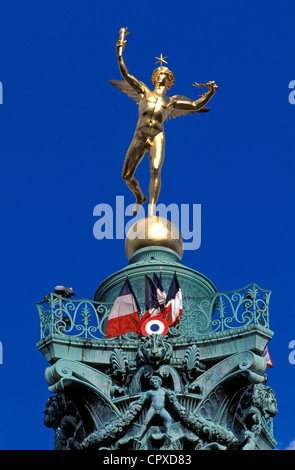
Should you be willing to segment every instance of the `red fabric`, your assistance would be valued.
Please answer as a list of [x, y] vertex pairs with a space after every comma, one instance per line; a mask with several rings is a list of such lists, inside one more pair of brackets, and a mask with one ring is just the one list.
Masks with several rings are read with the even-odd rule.
[[106, 334], [108, 338], [116, 337], [127, 333], [132, 331], [137, 333], [139, 326], [140, 318], [138, 312], [125, 315], [115, 318], [108, 320], [106, 330]]

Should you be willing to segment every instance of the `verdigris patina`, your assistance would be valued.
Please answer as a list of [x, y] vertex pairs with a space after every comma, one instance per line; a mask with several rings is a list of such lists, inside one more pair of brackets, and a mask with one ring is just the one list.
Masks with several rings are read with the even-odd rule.
[[[103, 282], [97, 291], [95, 302], [76, 299], [64, 299], [52, 294], [50, 300], [39, 304], [42, 337], [38, 346], [50, 363], [45, 374], [49, 389], [54, 395], [48, 402], [46, 424], [55, 430], [56, 448], [127, 450], [131, 449], [150, 450], [224, 450], [273, 449], [276, 444], [273, 434], [273, 418], [278, 413], [274, 393], [266, 383], [267, 362], [263, 354], [273, 334], [269, 327], [268, 305], [270, 293], [253, 285], [238, 291], [218, 293], [209, 280], [178, 262], [169, 263], [170, 250], [157, 248], [161, 253], [157, 257], [153, 248], [141, 250], [142, 256], [136, 255], [136, 264], [130, 264], [128, 274], [139, 297], [144, 287], [144, 273], [160, 268], [159, 256], [165, 279], [177, 268], [183, 292], [183, 312], [178, 326], [169, 329], [166, 335], [152, 334], [145, 336], [131, 333], [115, 338], [107, 339], [102, 324], [110, 308], [105, 299], [114, 298], [124, 279], [120, 271]], [[197, 298], [193, 292], [204, 293]], [[167, 254], [168, 264], [162, 264]], [[78, 318], [83, 320], [79, 329]], [[148, 249], [153, 256], [146, 256]], [[96, 330], [96, 321], [101, 327]]]

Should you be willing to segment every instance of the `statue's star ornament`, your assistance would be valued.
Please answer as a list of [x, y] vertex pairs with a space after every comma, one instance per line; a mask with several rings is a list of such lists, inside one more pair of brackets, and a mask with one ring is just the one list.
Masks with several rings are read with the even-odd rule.
[[155, 57], [157, 60], [156, 64], [160, 63], [161, 68], [164, 62], [166, 65], [168, 62], [164, 59], [167, 59], [167, 56], [165, 57], [162, 56], [162, 52], [160, 57], [161, 58]]

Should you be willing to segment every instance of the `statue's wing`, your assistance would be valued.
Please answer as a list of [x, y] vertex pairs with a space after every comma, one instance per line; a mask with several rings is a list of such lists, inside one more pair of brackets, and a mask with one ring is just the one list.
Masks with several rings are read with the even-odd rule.
[[138, 104], [140, 99], [140, 94], [125, 80], [122, 81], [118, 80], [110, 80], [110, 83], [115, 87], [119, 89], [124, 93], [126, 94], [131, 98]]
[[[189, 114], [204, 113], [209, 111], [210, 109], [206, 107], [196, 110], [191, 110], [172, 108], [171, 111], [167, 117], [167, 120], [181, 116]], [[191, 103], [193, 103], [193, 100], [185, 96], [181, 95], [173, 95], [175, 96], [171, 97], [171, 101], [175, 100], [184, 101]]]

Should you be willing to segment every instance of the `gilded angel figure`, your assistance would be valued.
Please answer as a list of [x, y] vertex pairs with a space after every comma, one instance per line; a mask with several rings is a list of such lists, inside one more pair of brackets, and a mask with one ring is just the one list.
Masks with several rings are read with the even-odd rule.
[[126, 44], [127, 28], [121, 28], [116, 46], [119, 69], [124, 81], [111, 80], [111, 84], [119, 89], [133, 99], [139, 105], [139, 117], [133, 138], [126, 155], [123, 167], [122, 177], [136, 198], [136, 202], [133, 211], [133, 215], [137, 214], [139, 208], [147, 199], [141, 189], [138, 181], [134, 174], [138, 165], [147, 151], [150, 163], [149, 205], [149, 215], [153, 215], [156, 203], [157, 203], [161, 187], [161, 171], [164, 159], [165, 147], [164, 121], [183, 115], [210, 111], [205, 106], [218, 89], [214, 81], [203, 84], [194, 83], [194, 87], [208, 86], [208, 91], [195, 101], [182, 95], [167, 96], [166, 93], [175, 82], [174, 74], [162, 63], [167, 63], [162, 54], [156, 63], [160, 63], [159, 67], [155, 69], [152, 75], [154, 90], [150, 90], [148, 86], [130, 74], [123, 58], [123, 52]]

